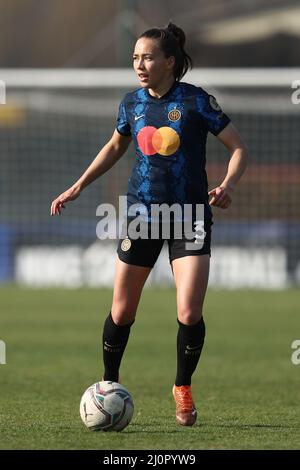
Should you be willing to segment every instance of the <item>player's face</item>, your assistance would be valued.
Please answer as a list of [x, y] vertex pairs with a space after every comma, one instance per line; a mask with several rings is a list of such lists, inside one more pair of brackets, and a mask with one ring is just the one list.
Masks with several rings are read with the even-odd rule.
[[170, 58], [165, 57], [164, 52], [159, 48], [159, 44], [157, 40], [148, 38], [140, 38], [136, 43], [133, 55], [133, 66], [142, 87], [155, 89], [171, 77], [174, 76], [172, 70], [174, 66], [175, 60], [173, 56], [169, 57]]

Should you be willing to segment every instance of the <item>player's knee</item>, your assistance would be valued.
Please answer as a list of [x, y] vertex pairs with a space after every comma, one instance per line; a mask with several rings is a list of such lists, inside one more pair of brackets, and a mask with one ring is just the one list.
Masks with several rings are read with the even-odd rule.
[[112, 308], [111, 312], [113, 321], [117, 326], [123, 326], [128, 324], [134, 321], [136, 312], [136, 310], [129, 306], [127, 306], [123, 304], [116, 304], [118, 305], [113, 305]]
[[195, 307], [188, 305], [184, 305], [186, 306], [181, 306], [178, 310], [178, 320], [182, 323], [186, 325], [192, 325], [197, 323], [200, 321], [202, 314], [202, 308], [198, 306], [199, 307]]

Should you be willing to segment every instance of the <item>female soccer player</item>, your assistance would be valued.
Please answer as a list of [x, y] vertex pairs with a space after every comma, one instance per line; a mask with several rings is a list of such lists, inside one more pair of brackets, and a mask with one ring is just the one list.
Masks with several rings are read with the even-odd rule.
[[[116, 129], [110, 139], [77, 182], [53, 201], [51, 207], [51, 215], [60, 214], [66, 203], [77, 198], [84, 188], [111, 168], [124, 154], [133, 139], [136, 153], [136, 160], [129, 183], [128, 194], [128, 210], [134, 203], [143, 208], [139, 213], [147, 214], [146, 220], [151, 221], [153, 204], [167, 204], [170, 208], [174, 203], [182, 209], [186, 203], [192, 206], [191, 219], [196, 231], [192, 240], [183, 233], [181, 238], [171, 235], [168, 240], [170, 261], [177, 291], [178, 334], [177, 339], [177, 370], [173, 392], [176, 405], [176, 419], [179, 424], [190, 426], [196, 422], [197, 414], [191, 391], [191, 379], [199, 360], [205, 338], [205, 327], [202, 311], [209, 273], [212, 216], [211, 205], [225, 210], [231, 204], [233, 191], [246, 166], [247, 150], [238, 132], [226, 114], [222, 112], [214, 97], [199, 87], [180, 81], [192, 64], [191, 59], [184, 50], [185, 33], [178, 27], [171, 23], [165, 28], [153, 28], [142, 34], [136, 43], [133, 55], [133, 66], [141, 87], [126, 95], [120, 105]], [[160, 233], [158, 238], [132, 238], [128, 236], [119, 241], [112, 307], [104, 325], [103, 342], [104, 380], [118, 381], [120, 364], [135, 317], [143, 286], [160, 253], [165, 238]], [[230, 156], [227, 173], [220, 185], [208, 192], [205, 149], [208, 130], [212, 132], [228, 149]], [[203, 208], [203, 220], [198, 220], [195, 209], [197, 205]]]

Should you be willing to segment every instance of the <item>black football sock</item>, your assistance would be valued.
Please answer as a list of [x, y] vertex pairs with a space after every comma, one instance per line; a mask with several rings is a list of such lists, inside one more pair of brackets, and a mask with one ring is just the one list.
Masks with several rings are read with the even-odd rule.
[[125, 350], [128, 340], [130, 332], [130, 329], [134, 321], [129, 324], [120, 326], [116, 325], [113, 321], [112, 317], [110, 312], [104, 324], [103, 335], [103, 351], [104, 373], [103, 380], [113, 381], [118, 382], [119, 378], [119, 369], [123, 354]]
[[176, 386], [191, 385], [191, 377], [196, 368], [199, 361], [204, 342], [205, 334], [205, 324], [202, 316], [201, 319], [196, 325], [185, 325], [178, 321], [179, 326], [177, 338], [177, 373], [175, 383]]

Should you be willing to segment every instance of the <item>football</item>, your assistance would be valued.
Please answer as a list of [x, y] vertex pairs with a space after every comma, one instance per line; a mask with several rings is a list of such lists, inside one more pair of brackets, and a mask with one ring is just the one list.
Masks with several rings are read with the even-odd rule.
[[89, 430], [98, 431], [122, 431], [130, 422], [133, 416], [134, 408], [132, 397], [128, 390], [122, 385], [118, 383], [109, 381], [101, 381], [90, 386], [84, 393], [81, 399], [80, 406], [80, 415], [83, 422]]

